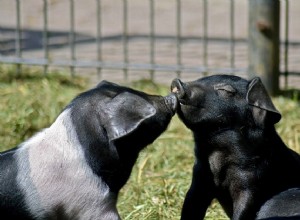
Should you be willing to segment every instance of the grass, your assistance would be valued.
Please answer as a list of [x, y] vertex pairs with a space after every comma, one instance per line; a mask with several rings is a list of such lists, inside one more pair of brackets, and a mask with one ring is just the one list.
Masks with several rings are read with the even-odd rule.
[[42, 128], [49, 126], [68, 102], [77, 94], [85, 88], [86, 84], [85, 79], [77, 78], [72, 79], [67, 75], [54, 72], [45, 77], [37, 70], [23, 68], [23, 73], [19, 76], [15, 75], [15, 69], [10, 66], [0, 66], [0, 92], [1, 96], [0, 109], [0, 151], [14, 146], [25, 140]]
[[[192, 167], [194, 161], [193, 150], [193, 141], [191, 133], [175, 116], [166, 132], [159, 137], [154, 143], [141, 152], [137, 162], [134, 167], [131, 177], [119, 194], [118, 208], [122, 219], [127, 220], [135, 219], [152, 220], [174, 220], [179, 219], [181, 208], [185, 194], [190, 184]], [[21, 76], [15, 76], [13, 67], [0, 66], [0, 92], [1, 96], [0, 109], [0, 136], [1, 150], [10, 148], [25, 140], [39, 130], [50, 125], [67, 103], [79, 93], [87, 88], [86, 80], [79, 78], [71, 79], [68, 75], [53, 73], [46, 77], [42, 76], [38, 70], [26, 69]], [[296, 99], [292, 100], [282, 97], [274, 98], [275, 105], [283, 113], [283, 118], [276, 128], [287, 145], [300, 152], [299, 144], [300, 140], [300, 113], [299, 104]], [[166, 95], [169, 91], [168, 86], [158, 85], [146, 79], [127, 84], [132, 87], [149, 93]], [[213, 202], [206, 215], [206, 220], [228, 219], [217, 202]]]

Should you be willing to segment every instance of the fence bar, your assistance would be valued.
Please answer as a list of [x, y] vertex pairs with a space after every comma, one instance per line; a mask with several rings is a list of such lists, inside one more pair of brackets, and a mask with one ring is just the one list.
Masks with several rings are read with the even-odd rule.
[[[155, 9], [154, 1], [156, 0], [149, 0], [150, 2], [150, 61], [151, 65], [155, 65], [155, 11], [154, 13]], [[154, 80], [154, 71], [152, 70], [150, 70], [150, 79], [153, 80]]]
[[[128, 58], [128, 4], [127, 0], [123, 0], [123, 49], [124, 63], [127, 64], [128, 64], [129, 59]], [[123, 71], [124, 71], [124, 77], [127, 82], [128, 78], [128, 69], [125, 67]]]
[[[16, 17], [17, 15], [16, 22], [16, 34], [15, 51], [16, 57], [21, 58], [22, 56], [22, 52], [21, 47], [22, 47], [21, 30], [21, 23], [20, 0], [16, 0]], [[21, 73], [21, 64], [17, 64], [16, 69], [17, 75], [20, 75]]]
[[[177, 65], [181, 66], [181, 0], [177, 0], [177, 17], [176, 21], [177, 25], [177, 33], [176, 37], [177, 49]], [[177, 77], [180, 77], [181, 73], [180, 71], [177, 71]]]
[[249, 51], [249, 74], [254, 75], [260, 76], [266, 88], [271, 95], [275, 95], [279, 90], [279, 28], [280, 6], [280, 0], [249, 0], [249, 46], [248, 53]]
[[[44, 58], [48, 60], [49, 56], [48, 43], [48, 5], [47, 0], [44, 0], [43, 11], [44, 19], [44, 23], [43, 28], [44, 26], [43, 33], [43, 44], [44, 54]], [[47, 75], [48, 69], [48, 63], [44, 65], [44, 75]]]
[[[206, 69], [208, 65], [207, 53], [208, 35], [208, 4], [207, 0], [203, 0], [203, 65]], [[206, 75], [207, 75], [207, 72], [203, 74]]]
[[285, 34], [284, 52], [284, 88], [287, 89], [288, 85], [288, 55], [289, 45], [288, 47], [289, 41], [288, 39], [289, 35], [289, 0], [285, 0]]
[[[71, 58], [72, 61], [76, 61], [75, 52], [75, 22], [74, 4], [74, 0], [70, 0], [70, 29], [69, 42], [70, 46]], [[70, 65], [70, 71], [72, 76], [76, 75], [75, 74], [75, 70], [74, 65]]]
[[[232, 72], [244, 74], [247, 69], [242, 68], [237, 68], [233, 69], [229, 68], [224, 68], [212, 67], [208, 68], [199, 66], [193, 66], [171, 65], [157, 65], [159, 64], [154, 65], [145, 63], [119, 63], [111, 62], [91, 61], [85, 60], [87, 61], [75, 60], [52, 60], [48, 63], [48, 60], [41, 58], [22, 58], [2, 56], [0, 54], [0, 62], [10, 63], [14, 63], [30, 65], [37, 65], [39, 66], [49, 64], [50, 65], [64, 67], [69, 67], [71, 66], [79, 68], [97, 68], [117, 70], [121, 70], [127, 68], [133, 70], [143, 70], [147, 71], [149, 70], [165, 72], [179, 72], [177, 71], [184, 72], [195, 73], [199, 74], [199, 72], [227, 73], [232, 73]], [[293, 73], [299, 76], [299, 73]]]
[[[102, 25], [102, 15], [101, 4], [100, 0], [96, 0], [97, 8], [97, 32], [96, 36], [97, 52], [97, 60], [100, 61], [102, 60], [102, 39], [101, 41], [102, 35], [102, 31], [101, 33]], [[97, 75], [100, 80], [101, 77], [101, 68], [97, 68]]]
[[235, 50], [234, 33], [235, 29], [234, 20], [234, 12], [235, 14], [234, 5], [234, 0], [230, 0], [230, 49], [231, 52], [230, 57], [230, 64], [231, 68], [234, 68], [235, 66]]

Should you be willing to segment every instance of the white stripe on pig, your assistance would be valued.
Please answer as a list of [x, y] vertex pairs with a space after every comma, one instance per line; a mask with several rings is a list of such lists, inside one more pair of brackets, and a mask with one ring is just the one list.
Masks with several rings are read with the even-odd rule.
[[108, 186], [97, 176], [92, 171], [86, 162], [82, 148], [79, 142], [70, 117], [70, 109], [66, 109], [61, 113], [52, 126], [42, 131], [24, 143], [20, 149], [16, 153], [18, 164], [18, 182], [25, 195], [25, 200], [31, 213], [38, 218], [55, 218], [82, 219], [86, 220], [91, 219], [99, 219], [114, 220], [119, 218], [116, 208], [116, 195], [110, 192]]

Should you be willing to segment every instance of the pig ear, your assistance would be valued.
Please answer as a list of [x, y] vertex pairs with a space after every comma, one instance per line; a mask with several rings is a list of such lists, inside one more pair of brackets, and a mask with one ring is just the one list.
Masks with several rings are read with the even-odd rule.
[[253, 106], [252, 111], [253, 116], [257, 124], [263, 126], [267, 123], [271, 123], [274, 124], [280, 121], [281, 117], [281, 115], [272, 102], [272, 101], [265, 88], [259, 77], [255, 77], [250, 83], [248, 89], [246, 98], [249, 105]]
[[139, 127], [143, 121], [152, 116], [156, 114], [156, 109], [147, 101], [137, 95], [128, 92], [124, 92], [114, 97], [111, 101], [107, 103], [103, 113], [104, 127], [106, 129], [108, 137], [110, 141], [118, 139], [127, 135], [139, 128]]

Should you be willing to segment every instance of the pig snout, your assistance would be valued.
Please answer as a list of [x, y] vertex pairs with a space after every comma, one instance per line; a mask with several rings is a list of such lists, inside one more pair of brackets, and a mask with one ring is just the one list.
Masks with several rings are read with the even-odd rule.
[[174, 79], [171, 84], [171, 92], [175, 94], [179, 98], [177, 99], [182, 99], [186, 95], [186, 91], [185, 84], [179, 79]]
[[178, 106], [178, 101], [176, 95], [173, 93], [169, 94], [169, 95], [164, 97], [165, 102], [169, 109], [171, 110], [173, 114], [175, 114]]

